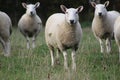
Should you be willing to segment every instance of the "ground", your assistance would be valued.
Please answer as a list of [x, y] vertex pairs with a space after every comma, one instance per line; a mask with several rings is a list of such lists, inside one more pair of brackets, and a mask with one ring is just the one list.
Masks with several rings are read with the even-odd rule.
[[[116, 44], [114, 40], [112, 42], [112, 50], [111, 54], [101, 53], [100, 52], [100, 48], [99, 43], [95, 38], [91, 30], [91, 28], [83, 28], [83, 37], [81, 43], [77, 52], [77, 61], [76, 59], [77, 65], [77, 71], [75, 72], [71, 70], [71, 60], [70, 51], [68, 51], [69, 69], [69, 71], [65, 71], [63, 67], [63, 57], [61, 53], [60, 57], [60, 65], [56, 65], [54, 68], [50, 66], [51, 61], [49, 51], [47, 46], [46, 45], [44, 35], [44, 28], [42, 31], [38, 36], [36, 42], [36, 48], [34, 49], [27, 50], [26, 45], [26, 41], [24, 37], [22, 35], [17, 29], [13, 29], [13, 32], [11, 36], [11, 53], [12, 53], [11, 57], [4, 57], [3, 54], [0, 54], [0, 79], [3, 80], [120, 80], [120, 75], [119, 77], [120, 71], [120, 65], [118, 61], [118, 49]], [[2, 48], [0, 45], [0, 53], [2, 53]]]

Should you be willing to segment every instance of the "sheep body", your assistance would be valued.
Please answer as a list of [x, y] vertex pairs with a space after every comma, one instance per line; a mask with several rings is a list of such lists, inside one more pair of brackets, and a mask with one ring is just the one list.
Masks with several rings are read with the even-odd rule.
[[21, 18], [18, 25], [20, 30], [24, 36], [27, 36], [32, 37], [33, 35], [37, 35], [40, 31], [41, 27], [41, 23], [42, 23], [40, 18], [36, 15], [37, 16], [32, 17], [26, 14], [24, 14]]
[[82, 35], [82, 31], [81, 26], [79, 22], [79, 18], [77, 13], [81, 12], [83, 8], [81, 5], [80, 7], [76, 9], [72, 8], [68, 9], [63, 5], [61, 5], [61, 7], [62, 11], [66, 14], [60, 13], [56, 13], [54, 14], [49, 17], [46, 23], [45, 32], [45, 36], [46, 42], [49, 48], [51, 55], [51, 65], [54, 66], [54, 49], [56, 48], [58, 52], [57, 53], [57, 58], [59, 58], [59, 52], [62, 52], [64, 57], [64, 65], [65, 69], [68, 69], [67, 57], [67, 53], [66, 50], [68, 49], [72, 49], [72, 55], [71, 53], [72, 61], [72, 66], [73, 70], [76, 70], [75, 55], [76, 50], [78, 49], [79, 43], [81, 39]]
[[12, 32], [12, 24], [11, 20], [7, 14], [1, 11], [0, 12], [0, 41], [2, 44], [4, 51], [4, 56], [10, 56], [10, 36]]
[[82, 34], [81, 26], [80, 26], [79, 22], [77, 23], [75, 24], [77, 25], [71, 26], [68, 24], [67, 23], [65, 19], [65, 14], [59, 13], [55, 14], [54, 14], [47, 20], [46, 27], [46, 39], [47, 43], [49, 46], [58, 48], [63, 51], [64, 50], [67, 48], [72, 48], [77, 47], [81, 38]]

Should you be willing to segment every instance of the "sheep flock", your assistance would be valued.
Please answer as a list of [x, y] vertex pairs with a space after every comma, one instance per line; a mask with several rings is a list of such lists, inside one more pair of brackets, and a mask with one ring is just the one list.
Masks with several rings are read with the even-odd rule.
[[[76, 53], [80, 45], [82, 38], [83, 34], [80, 22], [79, 21], [79, 14], [82, 10], [83, 12], [83, 6], [79, 6], [76, 8], [68, 8], [64, 5], [60, 5], [61, 13], [55, 13], [50, 16], [47, 20], [45, 26], [45, 38], [46, 44], [49, 50], [51, 58], [51, 66], [55, 67], [55, 62], [58, 61], [59, 61], [59, 54], [61, 53], [63, 54], [64, 62], [64, 67], [67, 71], [68, 69], [68, 60], [67, 56], [69, 51], [67, 50], [70, 49], [71, 49], [71, 53], [72, 69], [76, 71]], [[107, 8], [109, 4], [109, 1], [107, 1], [103, 4], [96, 4], [95, 2], [91, 2], [91, 6], [95, 9], [92, 24], [91, 26], [93, 34], [98, 41], [100, 45], [100, 51], [101, 53], [105, 53], [105, 52], [110, 54], [111, 52], [112, 47], [111, 46], [111, 40], [114, 38], [118, 46], [119, 52], [119, 63], [120, 61], [120, 18], [120, 13], [114, 10], [112, 11], [107, 11]], [[35, 42], [36, 38], [40, 32], [42, 28], [42, 22], [41, 18], [37, 15], [36, 9], [40, 6], [40, 2], [38, 2], [34, 4], [30, 4], [22, 3], [21, 7], [22, 5], [26, 10], [26, 11], [21, 17], [19, 20], [18, 24], [18, 28], [21, 33], [25, 38], [27, 42], [26, 45], [27, 45], [27, 49], [30, 49], [30, 39], [32, 39], [32, 48], [38, 47], [36, 45], [35, 47]], [[8, 56], [7, 57], [11, 55], [11, 47], [10, 38], [12, 31], [12, 23], [10, 18], [6, 13], [1, 11], [0, 14], [0, 41], [2, 45], [3, 49], [4, 56]], [[106, 46], [104, 49], [104, 45]], [[55, 56], [56, 54], [56, 58]]]

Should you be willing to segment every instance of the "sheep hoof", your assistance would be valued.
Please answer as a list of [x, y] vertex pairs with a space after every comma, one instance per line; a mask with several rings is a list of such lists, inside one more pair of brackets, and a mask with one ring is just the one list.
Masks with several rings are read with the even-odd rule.
[[107, 52], [107, 54], [110, 54], [110, 52]]
[[69, 72], [69, 68], [68, 67], [64, 67], [65, 72]]
[[36, 48], [35, 47], [35, 45], [32, 45], [32, 49]]
[[111, 52], [111, 50], [107, 51], [107, 54], [110, 54]]
[[52, 64], [51, 65], [54, 69], [54, 64]]
[[29, 49], [31, 48], [27, 46], [28, 51]]
[[4, 54], [5, 57], [10, 57], [10, 54]]
[[76, 66], [73, 66], [72, 69], [74, 71], [76, 71]]
[[56, 65], [60, 65], [60, 63], [59, 59], [56, 59], [55, 62]]
[[119, 65], [120, 63], [120, 58], [119, 60]]
[[104, 53], [104, 50], [101, 50], [101, 53]]

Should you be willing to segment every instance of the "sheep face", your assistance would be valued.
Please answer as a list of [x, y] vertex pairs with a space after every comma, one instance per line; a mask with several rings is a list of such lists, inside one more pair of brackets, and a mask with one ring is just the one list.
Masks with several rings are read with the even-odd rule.
[[105, 16], [107, 13], [107, 9], [105, 8], [109, 5], [109, 1], [107, 1], [103, 4], [96, 4], [95, 2], [91, 2], [91, 4], [95, 9], [95, 15], [99, 16], [102, 17], [100, 16]]
[[78, 13], [82, 11], [83, 10], [83, 6], [78, 7], [77, 9], [71, 8], [67, 9], [64, 5], [59, 6], [61, 7], [61, 9], [65, 14], [66, 21], [71, 25], [72, 25], [76, 23], [77, 23], [78, 20], [79, 22], [79, 18]]
[[103, 5], [99, 4], [97, 5], [96, 6], [95, 11], [95, 15], [100, 16], [105, 16], [107, 13], [106, 7]]
[[38, 8], [40, 4], [38, 1], [36, 4], [29, 4], [27, 5], [26, 3], [22, 3], [22, 5], [26, 10], [26, 14], [30, 15], [31, 16], [37, 15], [36, 14], [36, 8]]

